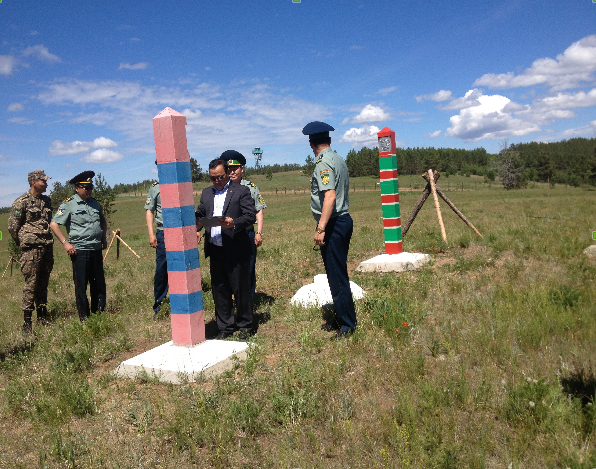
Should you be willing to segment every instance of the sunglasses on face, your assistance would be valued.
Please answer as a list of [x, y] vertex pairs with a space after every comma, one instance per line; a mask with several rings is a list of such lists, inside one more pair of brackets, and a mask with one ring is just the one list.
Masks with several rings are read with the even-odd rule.
[[225, 175], [221, 175], [219, 176], [210, 176], [211, 181], [214, 182], [222, 181], [224, 179]]
[[87, 186], [78, 186], [78, 187], [83, 189], [86, 190], [93, 190], [93, 185], [89, 185]]

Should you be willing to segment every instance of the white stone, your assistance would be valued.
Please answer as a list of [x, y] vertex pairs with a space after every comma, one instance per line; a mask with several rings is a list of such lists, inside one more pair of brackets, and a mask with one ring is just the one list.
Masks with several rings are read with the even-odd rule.
[[593, 258], [596, 257], [596, 245], [592, 245], [588, 247], [582, 252], [586, 255]]
[[206, 377], [220, 374], [232, 368], [235, 362], [234, 355], [239, 359], [246, 359], [246, 350], [250, 345], [244, 342], [217, 340], [209, 340], [191, 347], [174, 346], [172, 341], [168, 342], [129, 359], [121, 363], [114, 372], [116, 376], [124, 378], [134, 378], [145, 372], [151, 377], [163, 382], [178, 384], [188, 381], [193, 382], [202, 375]]
[[[292, 298], [291, 303], [295, 305], [299, 305], [304, 307], [315, 306], [320, 307], [324, 305], [333, 303], [332, 297], [326, 274], [319, 274], [314, 277], [314, 283], [306, 285], [300, 288]], [[363, 298], [365, 294], [364, 290], [355, 283], [351, 281], [349, 281], [353, 299], [359, 299]]]
[[362, 272], [398, 272], [416, 270], [431, 260], [431, 256], [427, 254], [403, 252], [399, 254], [382, 254], [360, 263], [356, 270]]

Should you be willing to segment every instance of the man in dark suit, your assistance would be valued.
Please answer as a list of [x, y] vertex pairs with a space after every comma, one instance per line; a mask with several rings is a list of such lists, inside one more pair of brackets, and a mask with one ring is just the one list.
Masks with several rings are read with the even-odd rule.
[[[224, 339], [232, 335], [237, 327], [239, 331], [239, 338], [244, 340], [253, 333], [253, 307], [250, 289], [250, 264], [251, 244], [246, 228], [253, 225], [256, 221], [255, 206], [248, 188], [230, 180], [225, 159], [214, 159], [209, 164], [209, 175], [214, 185], [203, 190], [196, 212], [197, 222], [197, 233], [202, 227], [199, 218], [224, 217], [216, 226], [205, 228], [205, 256], [210, 258], [210, 270], [216, 317], [219, 333], [216, 339]], [[236, 302], [237, 317], [235, 322], [232, 294]]]

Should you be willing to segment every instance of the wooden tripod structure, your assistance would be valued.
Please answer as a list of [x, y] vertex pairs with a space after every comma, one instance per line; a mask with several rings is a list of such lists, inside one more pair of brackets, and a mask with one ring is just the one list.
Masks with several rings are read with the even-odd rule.
[[427, 198], [432, 192], [443, 239], [443, 241], [447, 244], [446, 234], [442, 218], [438, 199], [437, 195], [441, 197], [447, 204], [458, 216], [467, 225], [479, 236], [482, 238], [481, 234], [474, 226], [457, 208], [445, 195], [441, 189], [436, 184], [440, 176], [440, 172], [429, 169], [428, 172], [423, 174], [422, 176], [427, 182], [427, 184], [415, 205], [408, 219], [402, 229], [402, 236], [405, 236]]

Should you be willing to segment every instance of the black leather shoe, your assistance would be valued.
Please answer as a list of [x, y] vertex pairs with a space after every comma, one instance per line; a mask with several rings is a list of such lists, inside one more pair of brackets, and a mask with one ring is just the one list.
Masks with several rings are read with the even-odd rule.
[[353, 330], [349, 331], [338, 330], [336, 334], [333, 338], [333, 340], [341, 340], [346, 338], [353, 334]]
[[227, 332], [221, 331], [215, 338], [215, 340], [223, 340], [231, 336], [232, 334], [231, 332]]
[[335, 323], [327, 323], [327, 322], [322, 325], [321, 326], [321, 330], [327, 332], [331, 332], [339, 329], [339, 326]]
[[249, 338], [249, 337], [253, 335], [251, 330], [240, 330], [238, 333], [238, 338], [241, 340], [245, 340]]

